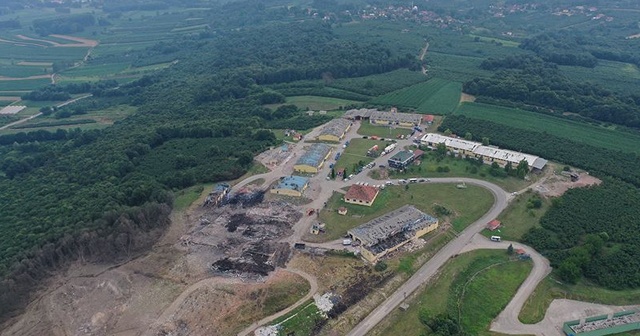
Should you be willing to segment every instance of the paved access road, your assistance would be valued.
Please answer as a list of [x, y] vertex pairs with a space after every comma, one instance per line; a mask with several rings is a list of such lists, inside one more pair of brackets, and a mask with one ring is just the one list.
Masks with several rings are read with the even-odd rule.
[[481, 186], [491, 191], [495, 198], [495, 202], [490, 210], [460, 233], [459, 236], [450, 242], [438, 252], [428, 261], [408, 280], [395, 292], [390, 296], [379, 306], [374, 310], [349, 333], [350, 336], [363, 336], [368, 332], [403, 301], [407, 296], [418, 288], [422, 283], [426, 282], [435, 275], [440, 267], [449, 259], [453, 256], [460, 253], [465, 246], [469, 243], [474, 235], [482, 230], [486, 225], [486, 223], [495, 218], [505, 209], [508, 204], [510, 195], [502, 189], [496, 185], [485, 181], [465, 178], [432, 178], [430, 183], [456, 183], [460, 181], [470, 184]]

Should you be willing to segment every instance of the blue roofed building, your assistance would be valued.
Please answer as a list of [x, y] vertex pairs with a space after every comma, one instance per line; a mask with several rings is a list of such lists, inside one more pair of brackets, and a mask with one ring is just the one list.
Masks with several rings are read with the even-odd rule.
[[285, 177], [281, 177], [277, 184], [271, 189], [271, 193], [284, 195], [298, 197], [302, 196], [303, 192], [307, 188], [309, 180], [308, 178], [299, 176], [287, 176]]
[[300, 157], [294, 166], [294, 170], [298, 172], [307, 173], [318, 173], [331, 153], [332, 147], [326, 144], [316, 143], [309, 147], [305, 153]]

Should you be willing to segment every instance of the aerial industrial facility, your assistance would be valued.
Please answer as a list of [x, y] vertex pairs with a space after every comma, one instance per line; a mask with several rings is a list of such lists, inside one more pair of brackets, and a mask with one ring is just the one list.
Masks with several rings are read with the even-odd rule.
[[515, 166], [525, 159], [531, 169], [543, 169], [548, 161], [537, 156], [499, 148], [492, 146], [486, 146], [481, 143], [442, 135], [433, 133], [428, 133], [423, 136], [421, 140], [422, 144], [427, 146], [432, 149], [436, 148], [438, 144], [443, 144], [451, 151], [457, 154], [481, 159], [486, 163], [490, 164], [495, 162], [503, 167], [509, 163]]

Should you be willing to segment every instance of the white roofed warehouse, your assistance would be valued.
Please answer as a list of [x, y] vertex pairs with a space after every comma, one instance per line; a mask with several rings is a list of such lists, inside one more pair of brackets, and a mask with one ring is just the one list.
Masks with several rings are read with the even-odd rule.
[[351, 126], [351, 121], [344, 119], [333, 119], [324, 126], [320, 132], [319, 137], [318, 135], [317, 140], [322, 141], [340, 142], [350, 128]]

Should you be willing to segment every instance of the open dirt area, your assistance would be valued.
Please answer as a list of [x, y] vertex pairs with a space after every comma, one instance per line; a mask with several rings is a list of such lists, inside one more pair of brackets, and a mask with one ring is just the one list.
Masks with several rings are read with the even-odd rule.
[[565, 193], [568, 189], [585, 187], [593, 185], [599, 185], [602, 181], [595, 177], [588, 174], [586, 171], [576, 172], [579, 177], [574, 182], [570, 176], [561, 174], [553, 174], [549, 176], [540, 184], [535, 187], [535, 190], [539, 192], [539, 193], [548, 197], [555, 197], [560, 196]]
[[467, 102], [474, 102], [476, 99], [476, 97], [472, 95], [464, 93], [461, 93], [460, 99], [460, 103]]
[[[287, 261], [290, 255], [289, 245], [277, 241], [292, 233], [291, 226], [303, 215], [286, 202], [263, 202], [246, 195], [237, 195], [225, 205], [218, 207], [202, 207], [204, 196], [185, 212], [172, 214], [172, 225], [150, 252], [120, 265], [91, 265], [78, 262], [50, 280], [48, 287], [28, 308], [25, 314], [10, 322], [1, 334], [10, 335], [231, 335], [259, 318], [275, 313], [273, 306], [283, 309], [308, 292], [309, 284], [304, 278], [283, 270], [273, 271]], [[285, 288], [285, 296], [273, 298], [273, 288]], [[289, 293], [293, 289], [300, 289], [294, 293]], [[283, 301], [286, 305], [278, 307]]]
[[32, 41], [41, 42], [49, 44], [54, 47], [94, 47], [98, 45], [98, 41], [77, 37], [62, 35], [52, 34], [51, 36], [62, 39], [71, 41], [79, 43], [59, 43], [54, 41], [43, 39], [38, 39], [29, 37], [22, 35], [16, 35], [17, 38], [27, 41]]

